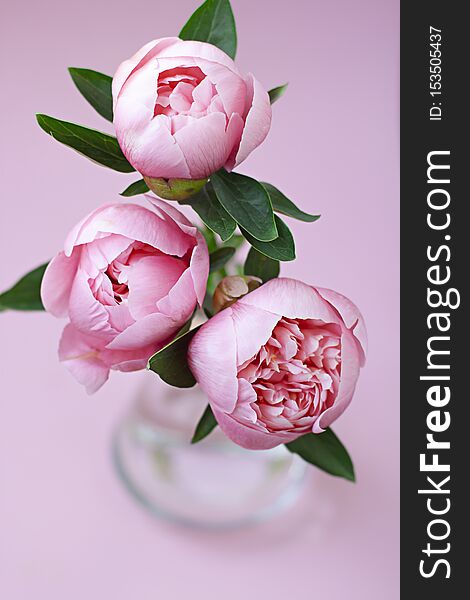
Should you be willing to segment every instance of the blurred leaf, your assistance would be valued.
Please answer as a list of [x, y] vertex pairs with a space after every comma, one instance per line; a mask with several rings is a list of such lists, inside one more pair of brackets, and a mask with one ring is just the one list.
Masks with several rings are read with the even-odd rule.
[[204, 224], [201, 231], [205, 239], [209, 252], [210, 253], [217, 249], [218, 247], [217, 241], [214, 232], [206, 226]]
[[40, 288], [44, 273], [48, 263], [38, 267], [24, 276], [14, 285], [11, 288], [0, 295], [0, 311], [6, 310], [35, 311], [44, 309], [40, 295]]
[[272, 104], [282, 97], [285, 93], [287, 89], [288, 85], [287, 83], [285, 84], [272, 89], [268, 92], [271, 104]]
[[209, 292], [209, 288], [210, 280], [212, 276], [213, 275], [209, 275], [208, 286], [208, 290], [205, 295], [205, 297], [203, 303], [203, 310], [208, 319], [210, 319], [213, 315], [213, 305], [212, 296], [213, 290], [215, 287], [215, 285], [211, 285], [211, 288]]
[[244, 274], [259, 277], [264, 282], [265, 282], [278, 277], [280, 270], [280, 264], [278, 260], [274, 260], [256, 250], [255, 248], [251, 247], [244, 266]]
[[184, 40], [192, 40], [210, 43], [218, 47], [233, 59], [235, 58], [237, 46], [237, 37], [235, 21], [231, 6], [229, 0], [207, 0], [197, 9], [189, 19], [181, 31], [179, 37]]
[[291, 261], [295, 259], [295, 245], [293, 237], [287, 225], [276, 215], [275, 216], [276, 224], [279, 235], [275, 240], [268, 242], [262, 242], [258, 240], [241, 228], [242, 233], [247, 240], [256, 250], [270, 258], [280, 261]]
[[244, 237], [240, 235], [234, 235], [222, 245], [225, 247], [231, 247], [237, 249], [241, 247], [245, 242], [246, 241]]
[[179, 336], [169, 344], [154, 354], [149, 360], [148, 369], [158, 374], [163, 381], [175, 387], [182, 388], [188, 388], [194, 386], [196, 382], [187, 362], [187, 352], [189, 344], [199, 327], [196, 327], [190, 331]]
[[111, 122], [113, 121], [112, 77], [108, 76], [93, 70], [70, 67], [69, 72], [76, 86], [82, 95], [101, 116]]
[[130, 197], [142, 194], [149, 192], [149, 188], [143, 179], [141, 179], [129, 185], [120, 195], [124, 197]]
[[262, 241], [270, 241], [275, 239], [278, 235], [274, 219], [274, 215], [269, 195], [264, 187], [254, 179], [234, 172], [228, 173], [222, 169], [210, 177], [212, 185], [219, 201], [232, 218], [253, 237]]
[[228, 240], [233, 234], [236, 228], [236, 221], [231, 217], [220, 203], [213, 189], [210, 181], [201, 191], [190, 198], [179, 203], [190, 206], [196, 212], [207, 227], [219, 235], [224, 242]]
[[231, 247], [223, 247], [213, 251], [210, 255], [210, 271], [213, 272], [217, 271], [224, 267], [227, 262], [232, 258], [235, 253], [235, 248]]
[[107, 135], [107, 134], [72, 123], [62, 121], [46, 115], [40, 114], [36, 115], [38, 123], [43, 130], [60, 142], [72, 148], [97, 163], [117, 171], [127, 173], [135, 171], [123, 154], [115, 137]]
[[269, 183], [262, 182], [262, 183], [269, 195], [274, 209], [275, 211], [295, 219], [306, 222], [313, 222], [319, 219], [321, 215], [312, 215], [301, 210], [279, 190]]
[[199, 442], [210, 434], [217, 425], [217, 422], [211, 408], [208, 404], [205, 410], [196, 427], [195, 432], [191, 441], [192, 444]]
[[330, 428], [327, 428], [323, 433], [317, 434], [309, 433], [285, 445], [290, 451], [299, 455], [306, 461], [331, 474], [355, 482], [354, 468], [350, 457], [346, 449]]

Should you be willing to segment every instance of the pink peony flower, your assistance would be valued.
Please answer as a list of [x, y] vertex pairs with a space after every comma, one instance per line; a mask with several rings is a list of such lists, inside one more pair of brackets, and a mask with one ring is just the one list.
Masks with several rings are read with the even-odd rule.
[[94, 211], [77, 224], [67, 238], [64, 249], [49, 264], [42, 281], [41, 294], [45, 309], [56, 317], [69, 317], [70, 323], [65, 327], [59, 346], [59, 358], [90, 394], [99, 389], [108, 378], [110, 369], [132, 371], [144, 368], [150, 356], [174, 337], [193, 312], [197, 302], [203, 303], [209, 266], [208, 250], [202, 235], [182, 214], [162, 201], [152, 198], [153, 208], [148, 208], [135, 204], [108, 204]]
[[321, 433], [339, 417], [351, 402], [360, 369], [365, 360], [366, 332], [363, 320], [357, 308], [350, 300], [331, 290], [311, 287], [296, 280], [281, 278], [270, 281], [245, 296], [205, 323], [192, 340], [188, 353], [189, 365], [202, 390], [206, 393], [215, 416], [221, 428], [235, 443], [250, 449], [267, 449], [283, 443], [287, 443], [308, 432]]
[[183, 41], [178, 38], [164, 38], [149, 42], [132, 57], [119, 66], [113, 79], [114, 123], [118, 141], [127, 159], [140, 173], [149, 178], [204, 179], [224, 166], [229, 170], [243, 161], [266, 138], [271, 122], [271, 108], [268, 94], [252, 75], [242, 76], [230, 57], [213, 45], [201, 42]]

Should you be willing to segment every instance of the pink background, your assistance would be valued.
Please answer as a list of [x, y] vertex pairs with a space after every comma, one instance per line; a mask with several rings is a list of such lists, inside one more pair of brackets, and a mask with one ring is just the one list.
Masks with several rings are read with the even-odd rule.
[[[236, 533], [212, 534], [190, 532], [152, 519], [123, 491], [110, 466], [109, 434], [146, 374], [116, 375], [95, 397], [88, 397], [56, 360], [56, 344], [62, 324], [45, 314], [1, 313], [0, 520], [0, 597], [11, 600], [155, 599], [280, 599], [302, 593], [332, 599], [398, 599], [399, 446], [398, 343], [398, 135], [399, 41], [398, 0], [295, 0], [283, 3], [266, 0], [233, 0], [239, 35], [239, 65], [253, 72], [268, 88], [289, 81], [288, 95], [274, 107], [273, 127], [267, 142], [242, 166], [241, 171], [273, 182], [305, 208], [323, 214], [318, 224], [290, 223], [296, 237], [299, 260], [285, 267], [283, 273], [344, 292], [362, 308], [370, 332], [370, 354], [352, 406], [334, 427], [353, 455], [359, 481], [354, 485], [317, 473], [297, 509], [279, 520]], [[87, 66], [112, 74], [117, 64], [150, 39], [176, 33], [196, 5], [194, 0], [163, 2], [158, 0], [108, 1], [84, 0], [70, 4], [58, 0], [28, 1], [3, 6], [1, 24], [1, 130], [2, 206], [0, 223], [0, 290], [58, 251], [70, 226], [99, 203], [110, 201], [134, 178], [102, 169], [48, 138], [35, 124], [34, 112], [41, 112], [104, 129], [107, 124], [77, 95], [65, 67]]]

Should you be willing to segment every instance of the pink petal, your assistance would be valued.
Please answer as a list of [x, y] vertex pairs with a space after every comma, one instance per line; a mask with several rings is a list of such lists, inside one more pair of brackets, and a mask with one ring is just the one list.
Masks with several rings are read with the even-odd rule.
[[83, 246], [80, 258], [80, 268], [86, 271], [90, 278], [95, 278], [101, 272], [105, 271], [110, 263], [114, 260], [131, 245], [133, 241], [126, 237], [116, 234], [109, 234], [104, 237], [93, 241]]
[[88, 394], [96, 392], [106, 381], [109, 375], [109, 369], [99, 357], [99, 351], [94, 347], [94, 343], [86, 336], [77, 331], [70, 323], [65, 328], [62, 335], [59, 346], [59, 360], [64, 363], [66, 367], [80, 384], [84, 385]]
[[128, 83], [123, 89], [115, 106], [114, 119], [116, 135], [122, 150], [129, 162], [142, 174], [151, 177], [164, 177], [189, 178], [189, 171], [182, 153], [171, 133], [171, 123], [168, 117], [164, 115], [154, 116], [154, 110], [157, 99], [157, 81], [160, 70], [158, 61], [154, 60], [149, 62], [131, 76]]
[[168, 37], [150, 41], [145, 45], [129, 59], [120, 64], [113, 78], [112, 85], [112, 89], [114, 104], [116, 103], [119, 94], [124, 84], [133, 71], [137, 68], [143, 65], [165, 48], [169, 47], [175, 43], [179, 42], [179, 38], [173, 37], [174, 38]]
[[228, 158], [234, 145], [238, 140], [243, 127], [243, 121], [239, 114], [233, 114], [226, 128], [226, 116], [222, 113], [211, 113], [204, 117], [197, 119], [190, 125], [184, 127], [175, 133], [174, 137], [184, 155], [191, 174], [191, 178], [198, 179], [207, 177], [222, 167]]
[[263, 142], [267, 135], [271, 125], [272, 111], [268, 94], [257, 80], [251, 74], [247, 76], [246, 81], [248, 88], [253, 90], [252, 98], [249, 98], [250, 107], [245, 120], [245, 126], [236, 158], [236, 162], [235, 166], [239, 165], [253, 150]]
[[187, 322], [194, 311], [197, 301], [190, 269], [187, 268], [172, 288], [169, 290], [168, 295], [161, 299], [157, 304], [158, 311], [169, 316], [182, 327]]
[[74, 246], [88, 243], [105, 233], [113, 233], [148, 244], [167, 254], [179, 256], [184, 256], [193, 245], [193, 240], [183, 233], [179, 224], [169, 220], [164, 220], [148, 208], [135, 204], [122, 204], [108, 204], [96, 210], [83, 220], [81, 226], [73, 229], [66, 242], [66, 252]]
[[188, 111], [191, 107], [193, 101], [192, 94], [194, 87], [190, 84], [186, 82], [179, 82], [175, 87], [170, 95], [169, 99], [171, 108], [177, 112], [183, 112]]
[[154, 344], [132, 350], [113, 350], [105, 349], [100, 352], [100, 357], [104, 363], [112, 369], [124, 372], [130, 372], [145, 369], [147, 365], [149, 358], [159, 349], [158, 345]]
[[335, 323], [339, 321], [336, 313], [311, 286], [296, 280], [285, 278], [276, 278], [266, 283], [237, 302], [258, 308], [287, 318], [314, 319]]
[[135, 322], [129, 311], [127, 304], [122, 303], [112, 306], [106, 305], [105, 309], [108, 314], [108, 321], [110, 325], [115, 331], [120, 332], [127, 328]]
[[69, 313], [70, 319], [75, 328], [84, 333], [104, 339], [103, 346], [115, 336], [116, 332], [109, 322], [109, 316], [104, 306], [94, 297], [89, 284], [89, 275], [79, 267], [73, 283], [70, 296], [69, 307]]
[[80, 256], [81, 249], [76, 249], [69, 258], [62, 252], [52, 259], [45, 271], [41, 285], [41, 298], [45, 308], [48, 312], [57, 317], [64, 317], [68, 315], [68, 305], [73, 281], [75, 277]]
[[149, 314], [156, 312], [158, 301], [165, 297], [187, 268], [183, 260], [169, 256], [163, 255], [158, 256], [150, 256], [142, 258], [134, 263], [129, 270], [129, 289], [128, 304], [131, 315], [137, 320]]
[[157, 346], [170, 339], [177, 333], [184, 323], [177, 322], [169, 316], [159, 313], [154, 313], [141, 318], [118, 335], [108, 343], [107, 348], [111, 350], [138, 350], [139, 348], [152, 345]]
[[[145, 176], [155, 178], [181, 178], [185, 179], [192, 178], [185, 156], [171, 132], [171, 123], [170, 118], [164, 115], [159, 115], [148, 120], [147, 124], [138, 130], [129, 129], [126, 119], [119, 122], [116, 128], [116, 134], [120, 145], [126, 157], [135, 169]], [[127, 120], [127, 112], [131, 113], [135, 105], [132, 97], [121, 99], [119, 105], [120, 114], [125, 115]]]
[[347, 328], [352, 330], [360, 345], [361, 351], [361, 366], [365, 365], [365, 358], [367, 351], [367, 331], [363, 317], [356, 305], [346, 297], [339, 293], [329, 289], [316, 287], [317, 290], [325, 300], [329, 302], [339, 313]]
[[257, 421], [257, 412], [252, 408], [251, 404], [257, 400], [257, 395], [251, 384], [247, 380], [243, 379], [238, 379], [238, 399], [237, 404], [233, 412], [231, 413], [233, 417], [239, 421], [252, 425]]
[[246, 361], [256, 355], [260, 348], [268, 341], [271, 336], [273, 329], [279, 320], [280, 316], [264, 310], [239, 302], [232, 305], [233, 322], [237, 344], [237, 366], [241, 366]]
[[114, 116], [113, 121], [118, 139], [124, 152], [127, 138], [124, 138], [121, 131], [124, 127], [130, 140], [137, 132], [142, 130], [152, 120], [157, 99], [157, 83], [160, 70], [158, 60], [153, 60], [148, 62], [141, 68], [133, 72], [129, 77], [126, 83], [121, 90], [114, 107]]
[[179, 224], [185, 226], [181, 228], [183, 232], [193, 236], [194, 237], [198, 231], [196, 226], [192, 224], [188, 218], [172, 204], [157, 197], [150, 194], [146, 194], [145, 197], [156, 211], [159, 216], [165, 220], [168, 220], [168, 216]]
[[203, 59], [218, 65], [222, 65], [231, 70], [234, 74], [239, 75], [238, 70], [233, 60], [224, 52], [215, 46], [204, 42], [194, 41], [186, 41], [181, 40], [170, 46], [163, 48], [158, 54], [158, 58], [166, 58], [177, 59], [179, 64], [184, 64], [184, 58]]
[[194, 101], [201, 105], [204, 109], [208, 107], [214, 94], [213, 85], [209, 78], [205, 77], [194, 89], [192, 94]]
[[299, 435], [298, 433], [286, 432], [271, 433], [265, 432], [255, 428], [255, 426], [241, 425], [235, 418], [211, 404], [216, 419], [223, 432], [235, 443], [245, 448], [255, 450], [263, 450], [270, 449], [279, 445], [287, 443], [296, 439]]
[[209, 271], [209, 254], [205, 240], [201, 233], [197, 230], [196, 237], [197, 242], [190, 260], [190, 269], [197, 300], [200, 306], [202, 306], [205, 297], [207, 282]]
[[333, 406], [324, 411], [317, 421], [313, 424], [313, 433], [320, 433], [332, 424], [346, 409], [352, 400], [359, 374], [360, 368], [360, 353], [354, 337], [349, 330], [344, 330], [341, 342], [342, 347], [341, 352], [342, 359], [341, 366], [341, 378], [337, 397]]
[[242, 77], [227, 69], [226, 66], [196, 59], [195, 63], [215, 86], [218, 95], [222, 103], [223, 109], [228, 118], [234, 113], [238, 113], [242, 117], [244, 112], [247, 92], [247, 87], [245, 82]]
[[188, 363], [198, 383], [209, 399], [211, 406], [229, 412], [233, 410], [237, 402], [238, 390], [238, 385], [236, 367], [236, 341], [231, 309], [229, 308], [220, 312], [204, 324], [194, 337], [189, 347], [188, 354]]
[[178, 223], [181, 229], [185, 234], [193, 236], [196, 242], [190, 261], [191, 276], [198, 303], [202, 306], [206, 291], [207, 280], [209, 272], [209, 255], [206, 242], [204, 238], [197, 228], [178, 210], [168, 203], [158, 198], [148, 195], [145, 196], [152, 204], [162, 217], [162, 218], [169, 217]]

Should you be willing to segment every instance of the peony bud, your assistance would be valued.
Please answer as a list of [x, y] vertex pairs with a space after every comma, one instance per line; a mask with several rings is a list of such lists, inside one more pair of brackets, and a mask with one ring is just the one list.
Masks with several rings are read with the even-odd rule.
[[231, 305], [239, 299], [260, 286], [262, 284], [262, 280], [253, 276], [241, 276], [227, 276], [220, 281], [215, 290], [213, 298], [213, 304], [214, 312], [217, 313]]
[[[199, 180], [209, 176], [223, 167], [230, 171], [243, 162], [265, 139], [270, 129], [272, 114], [269, 95], [252, 74], [243, 75], [228, 55], [212, 44], [169, 37], [151, 41], [119, 66], [113, 78], [112, 87], [114, 106], [113, 121], [118, 142], [126, 158], [137, 171], [147, 178], [154, 178]], [[169, 200], [175, 197], [159, 194]]]

